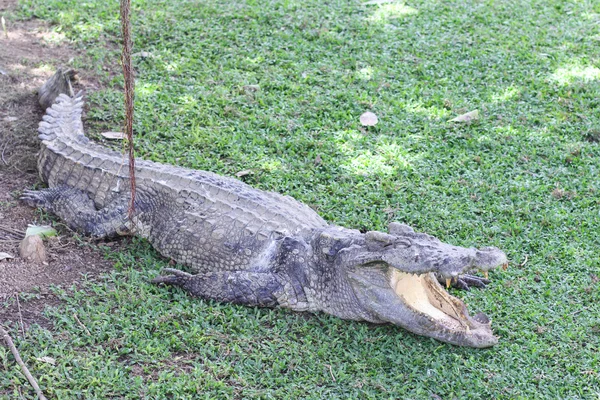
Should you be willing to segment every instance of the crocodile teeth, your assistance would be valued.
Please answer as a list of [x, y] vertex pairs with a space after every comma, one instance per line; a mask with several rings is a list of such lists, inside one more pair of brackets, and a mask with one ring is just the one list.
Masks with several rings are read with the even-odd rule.
[[451, 278], [446, 278], [446, 287], [447, 289], [450, 288], [451, 284]]

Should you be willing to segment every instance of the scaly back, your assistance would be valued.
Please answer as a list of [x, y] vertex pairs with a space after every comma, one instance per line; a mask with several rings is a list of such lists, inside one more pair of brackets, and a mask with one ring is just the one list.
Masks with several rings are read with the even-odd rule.
[[[179, 203], [181, 208], [197, 209], [198, 204], [203, 203], [201, 209], [214, 208], [223, 218], [245, 214], [252, 222], [249, 227], [261, 231], [280, 231], [292, 234], [309, 231], [315, 228], [327, 226], [326, 222], [309, 207], [288, 196], [258, 190], [236, 179], [222, 176], [210, 172], [188, 169], [139, 159], [136, 163], [136, 181], [139, 190], [149, 190], [155, 193], [167, 194], [171, 201]], [[127, 160], [120, 154], [92, 142], [84, 135], [82, 122], [83, 97], [81, 92], [72, 98], [63, 94], [58, 96], [55, 103], [48, 109], [38, 130], [42, 145], [38, 165], [41, 178], [51, 187], [64, 185], [77, 188], [88, 193], [98, 208], [103, 208], [116, 196], [127, 192], [129, 185]]]

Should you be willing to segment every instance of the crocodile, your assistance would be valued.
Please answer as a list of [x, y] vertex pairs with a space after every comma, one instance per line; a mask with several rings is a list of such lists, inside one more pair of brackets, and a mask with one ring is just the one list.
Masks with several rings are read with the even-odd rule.
[[84, 134], [82, 119], [83, 93], [73, 95], [59, 94], [40, 122], [38, 131], [41, 142], [38, 164], [40, 178], [49, 187], [41, 190], [25, 190], [20, 198], [28, 205], [42, 208], [58, 216], [72, 229], [98, 239], [124, 235], [136, 235], [147, 239], [159, 253], [185, 267], [189, 272], [167, 267], [154, 279], [153, 283], [178, 286], [193, 295], [212, 300], [255, 306], [288, 308], [296, 311], [323, 312], [348, 320], [394, 324], [414, 333], [452, 344], [480, 348], [493, 346], [499, 340], [492, 332], [490, 319], [482, 313], [471, 316], [461, 300], [449, 294], [443, 282], [464, 288], [484, 285], [489, 281], [469, 274], [476, 270], [486, 272], [507, 262], [506, 255], [496, 247], [466, 248], [447, 244], [430, 235], [417, 232], [403, 223], [391, 222], [387, 232], [375, 231], [362, 232], [328, 223], [311, 208], [289, 196], [256, 189], [236, 179], [207, 172], [144, 160], [135, 160], [136, 197], [133, 216], [128, 215], [130, 194], [128, 163], [121, 154], [89, 140]]

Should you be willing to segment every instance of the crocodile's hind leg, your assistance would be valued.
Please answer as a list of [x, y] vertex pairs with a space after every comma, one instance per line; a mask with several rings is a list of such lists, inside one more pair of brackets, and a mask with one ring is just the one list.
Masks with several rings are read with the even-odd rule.
[[128, 234], [128, 208], [129, 194], [124, 194], [118, 197], [105, 207], [99, 210], [96, 209], [94, 203], [85, 192], [71, 187], [62, 186], [37, 191], [25, 190], [20, 199], [29, 206], [41, 208], [56, 215], [64, 221], [70, 228], [95, 238], [101, 238]]
[[289, 302], [286, 292], [277, 275], [270, 273], [263, 273], [243, 271], [223, 271], [193, 275], [176, 269], [166, 268], [162, 272], [170, 275], [161, 275], [151, 281], [156, 284], [162, 283], [181, 287], [193, 295], [204, 298], [253, 306], [268, 306], [284, 305]]

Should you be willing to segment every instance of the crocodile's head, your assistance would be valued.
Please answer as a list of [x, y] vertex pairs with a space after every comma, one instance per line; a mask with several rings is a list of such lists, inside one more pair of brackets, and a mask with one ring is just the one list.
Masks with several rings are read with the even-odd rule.
[[389, 234], [381, 232], [367, 232], [360, 240], [336, 253], [336, 263], [346, 271], [346, 276], [362, 309], [373, 316], [373, 321], [393, 323], [415, 333], [453, 344], [480, 348], [492, 346], [498, 342], [492, 332], [489, 319], [482, 313], [470, 317], [464, 302], [450, 295], [438, 282], [438, 278], [447, 281], [474, 270], [486, 271], [507, 263], [506, 255], [497, 248], [489, 247], [480, 249], [459, 247], [446, 244], [429, 235], [414, 232], [411, 227], [393, 222], [389, 228]]

